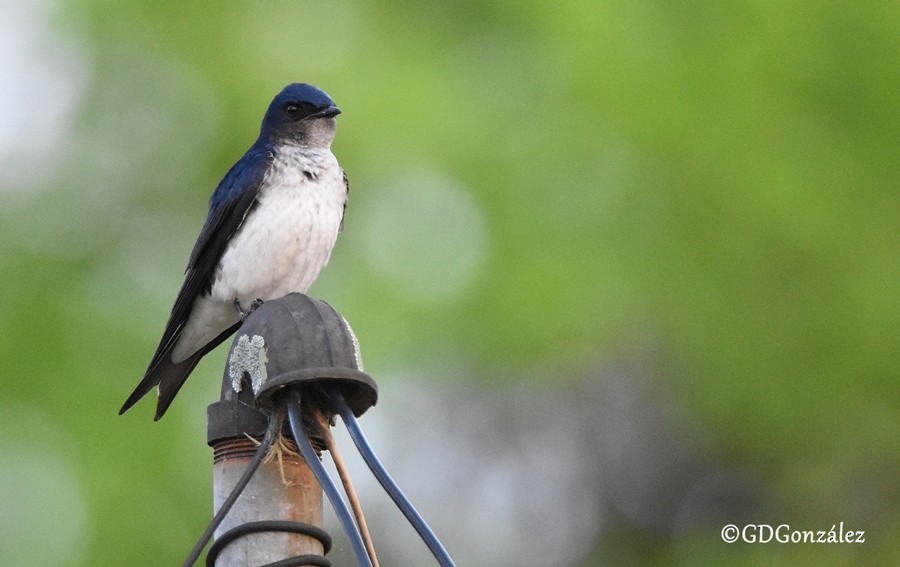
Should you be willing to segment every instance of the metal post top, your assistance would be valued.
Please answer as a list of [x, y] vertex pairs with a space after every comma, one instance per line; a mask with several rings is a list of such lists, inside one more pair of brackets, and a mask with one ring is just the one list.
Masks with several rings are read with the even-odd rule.
[[293, 293], [284, 297], [264, 302], [248, 316], [237, 332], [230, 349], [223, 379], [221, 401], [209, 407], [209, 440], [227, 438], [230, 434], [257, 433], [240, 427], [234, 420], [254, 422], [253, 430], [264, 425], [265, 419], [256, 411], [257, 407], [269, 405], [273, 396], [283, 389], [294, 386], [303, 388], [326, 384], [338, 387], [355, 415], [360, 415], [377, 402], [377, 386], [374, 380], [363, 371], [358, 341], [346, 320], [326, 302], [298, 293]]

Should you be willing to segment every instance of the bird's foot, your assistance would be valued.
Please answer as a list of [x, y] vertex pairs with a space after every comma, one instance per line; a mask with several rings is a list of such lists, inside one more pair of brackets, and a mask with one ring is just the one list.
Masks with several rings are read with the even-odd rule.
[[241, 320], [246, 320], [247, 317], [263, 304], [263, 300], [258, 298], [256, 299], [250, 304], [249, 309], [245, 310], [242, 307], [238, 298], [234, 298], [233, 303], [235, 309]]

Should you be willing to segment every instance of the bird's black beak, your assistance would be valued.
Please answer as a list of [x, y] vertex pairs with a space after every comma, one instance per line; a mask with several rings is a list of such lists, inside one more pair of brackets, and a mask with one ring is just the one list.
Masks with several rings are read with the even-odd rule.
[[320, 118], [333, 117], [341, 113], [341, 111], [337, 106], [331, 105], [314, 113], [309, 116], [311, 118]]

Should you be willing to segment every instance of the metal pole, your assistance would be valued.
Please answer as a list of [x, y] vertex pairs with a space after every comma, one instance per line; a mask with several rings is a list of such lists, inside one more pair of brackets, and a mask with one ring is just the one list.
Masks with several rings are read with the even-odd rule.
[[[225, 532], [240, 525], [258, 521], [283, 520], [322, 526], [323, 497], [322, 491], [311, 470], [301, 457], [283, 452], [281, 462], [276, 458], [263, 463], [215, 533], [216, 540]], [[265, 564], [300, 555], [324, 555], [323, 545], [319, 540], [303, 534], [279, 532], [263, 532], [243, 535], [225, 547], [216, 563], [217, 567], [242, 567]], [[215, 460], [213, 476], [214, 508], [218, 511], [249, 463], [257, 447], [246, 438], [220, 441], [215, 447]]]
[[[214, 534], [216, 542], [230, 530], [259, 522], [290, 522], [323, 528], [323, 492], [311, 469], [299, 454], [292, 438], [284, 437], [276, 440], [267, 459], [262, 462]], [[207, 410], [208, 423], [207, 442], [214, 450], [213, 479], [213, 495], [214, 513], [218, 512], [247, 469], [258, 449], [258, 440], [262, 439], [275, 416], [256, 407], [252, 388], [246, 376], [241, 376], [237, 382], [231, 379], [231, 372], [226, 368], [220, 401], [211, 404]], [[324, 557], [326, 551], [322, 540], [306, 533], [274, 528], [241, 535], [224, 546], [215, 563], [216, 567], [250, 567], [269, 564], [285, 559], [308, 555]]]

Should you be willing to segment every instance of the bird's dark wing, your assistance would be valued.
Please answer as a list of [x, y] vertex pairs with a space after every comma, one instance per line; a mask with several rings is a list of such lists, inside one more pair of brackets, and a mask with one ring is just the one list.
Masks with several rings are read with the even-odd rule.
[[208, 216], [190, 256], [183, 285], [177, 297], [161, 340], [142, 380], [124, 404], [119, 413], [124, 413], [158, 384], [159, 390], [156, 419], [161, 417], [194, 367], [202, 356], [217, 346], [235, 331], [238, 325], [232, 327], [186, 360], [175, 365], [169, 355], [190, 315], [193, 304], [198, 296], [210, 292], [213, 275], [230, 239], [255, 205], [259, 191], [274, 158], [274, 153], [270, 147], [254, 145], [229, 171], [219, 184], [210, 199]]

